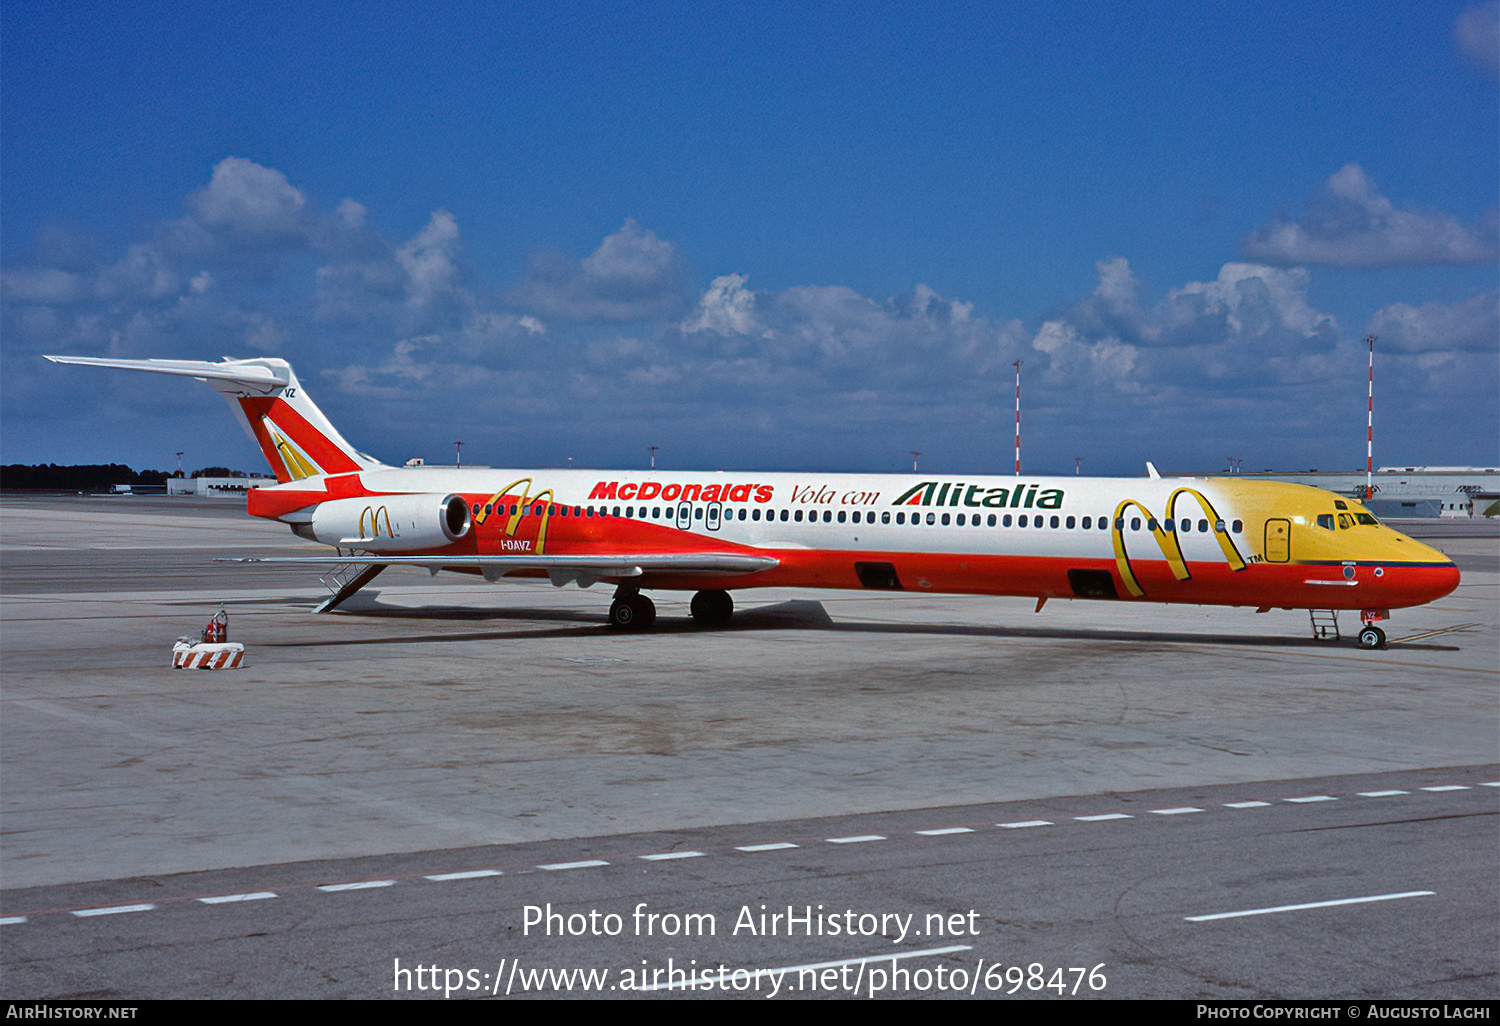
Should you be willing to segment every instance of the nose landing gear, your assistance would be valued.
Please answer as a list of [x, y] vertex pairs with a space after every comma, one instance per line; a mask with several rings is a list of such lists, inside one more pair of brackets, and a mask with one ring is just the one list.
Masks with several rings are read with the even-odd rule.
[[1358, 636], [1360, 647], [1368, 649], [1383, 649], [1387, 647], [1386, 633], [1379, 627], [1375, 625], [1376, 621], [1389, 618], [1389, 610], [1383, 609], [1365, 609], [1360, 612], [1362, 627]]

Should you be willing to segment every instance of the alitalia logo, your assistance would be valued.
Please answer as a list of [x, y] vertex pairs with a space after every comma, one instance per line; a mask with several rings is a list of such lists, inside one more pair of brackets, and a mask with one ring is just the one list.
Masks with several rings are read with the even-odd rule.
[[899, 506], [909, 506], [1061, 509], [1065, 490], [1053, 488], [1043, 490], [1034, 484], [1019, 483], [1009, 488], [967, 484], [963, 482], [921, 482], [903, 493], [891, 504]]

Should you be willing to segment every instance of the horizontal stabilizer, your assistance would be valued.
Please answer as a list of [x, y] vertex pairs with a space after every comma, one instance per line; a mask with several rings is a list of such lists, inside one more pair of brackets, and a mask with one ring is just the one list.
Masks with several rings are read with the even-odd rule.
[[261, 385], [267, 390], [284, 387], [290, 382], [287, 376], [277, 374], [273, 369], [262, 364], [227, 359], [219, 363], [204, 361], [157, 359], [119, 359], [47, 355], [43, 358], [54, 363], [80, 365], [142, 371], [212, 380], [232, 381], [251, 386]]

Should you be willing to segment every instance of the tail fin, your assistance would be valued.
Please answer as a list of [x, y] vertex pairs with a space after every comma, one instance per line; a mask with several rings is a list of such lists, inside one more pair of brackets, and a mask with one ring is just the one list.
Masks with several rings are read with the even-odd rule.
[[226, 398], [281, 483], [324, 474], [336, 474], [381, 467], [379, 462], [359, 452], [344, 439], [302, 389], [289, 363], [276, 357], [239, 360], [226, 358], [220, 363], [184, 360], [141, 360], [59, 356], [45, 356], [51, 362], [143, 371], [190, 377], [203, 381]]

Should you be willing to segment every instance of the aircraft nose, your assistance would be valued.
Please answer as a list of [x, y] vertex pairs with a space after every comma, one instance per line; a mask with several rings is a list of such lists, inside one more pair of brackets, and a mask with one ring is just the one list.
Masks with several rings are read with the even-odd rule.
[[1427, 565], [1405, 568], [1401, 575], [1403, 590], [1409, 592], [1411, 604], [1424, 604], [1438, 600], [1452, 593], [1460, 585], [1461, 577], [1459, 569], [1453, 561], [1437, 550], [1432, 550], [1434, 559]]

